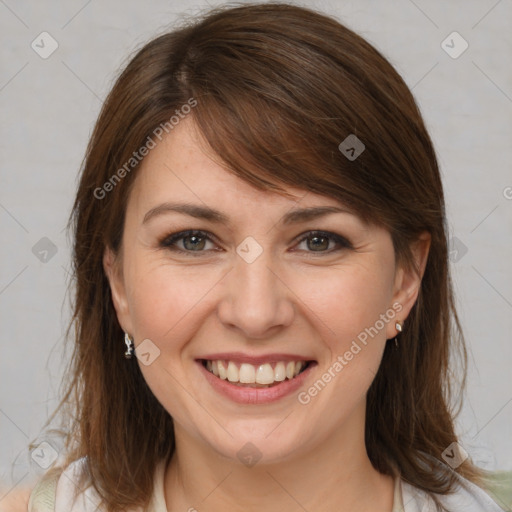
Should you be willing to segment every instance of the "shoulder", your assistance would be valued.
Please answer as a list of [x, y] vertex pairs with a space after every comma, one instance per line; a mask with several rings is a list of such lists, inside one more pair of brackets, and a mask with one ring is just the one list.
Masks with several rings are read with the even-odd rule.
[[11, 485], [12, 484], [6, 485], [0, 482], [0, 512], [27, 512], [27, 506], [30, 494], [32, 490], [31, 487], [25, 487], [19, 488], [18, 486], [13, 489]]
[[[482, 489], [466, 479], [459, 477], [459, 483], [453, 493], [445, 495], [436, 495], [439, 502], [447, 512], [457, 512], [463, 510], [466, 512], [504, 512], [488, 494]], [[436, 507], [431, 495], [424, 491], [413, 486], [402, 480], [401, 483], [403, 504], [400, 512], [436, 512]]]
[[[28, 512], [103, 512], [105, 508], [101, 498], [88, 480], [87, 456], [76, 460], [52, 476], [46, 475], [33, 489], [29, 499]], [[157, 468], [156, 475], [158, 483], [155, 487], [150, 510], [166, 510], [163, 494], [163, 471], [164, 467], [161, 463]], [[141, 512], [139, 508], [124, 512]]]
[[43, 477], [34, 488], [30, 495], [28, 506], [28, 512], [78, 512], [99, 511], [100, 499], [92, 488], [84, 488], [84, 481], [86, 461], [86, 456], [73, 462], [59, 472]]

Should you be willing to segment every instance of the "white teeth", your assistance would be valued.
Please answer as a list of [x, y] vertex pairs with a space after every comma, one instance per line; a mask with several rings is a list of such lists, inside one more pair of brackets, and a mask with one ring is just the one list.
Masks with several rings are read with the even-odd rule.
[[217, 366], [219, 374], [219, 377], [224, 380], [228, 379], [227, 378], [226, 367], [225, 369], [224, 365], [222, 361], [217, 361]]
[[267, 363], [256, 366], [247, 363], [243, 363], [239, 366], [232, 361], [225, 361], [219, 360], [215, 361], [209, 360], [206, 363], [206, 368], [212, 373], [222, 379], [233, 383], [250, 384], [270, 385], [275, 383], [284, 381], [286, 378], [291, 379], [299, 374], [306, 364], [304, 361], [276, 362], [274, 369], [271, 364]]
[[239, 382], [242, 383], [255, 383], [256, 381], [256, 374], [254, 366], [250, 364], [244, 364], [246, 363], [242, 364], [241, 364], [239, 372]]
[[274, 375], [275, 381], [284, 381], [286, 377], [286, 371], [285, 364], [282, 362], [278, 362], [274, 370]]
[[239, 371], [236, 365], [231, 360], [228, 365], [227, 372], [227, 379], [231, 382], [238, 382], [239, 380]]
[[272, 384], [274, 381], [274, 371], [269, 363], [267, 363], [259, 366], [256, 375], [256, 382], [260, 384]]
[[294, 378], [293, 377], [295, 369], [295, 363], [291, 361], [292, 362], [288, 362], [286, 366], [286, 375], [288, 379]]

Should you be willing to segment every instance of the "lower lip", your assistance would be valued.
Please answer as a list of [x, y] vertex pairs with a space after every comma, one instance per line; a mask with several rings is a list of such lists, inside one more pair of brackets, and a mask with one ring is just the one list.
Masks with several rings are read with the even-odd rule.
[[219, 378], [205, 368], [201, 361], [196, 361], [207, 380], [217, 392], [240, 404], [250, 404], [254, 405], [274, 402], [297, 391], [309, 375], [314, 366], [316, 366], [316, 362], [310, 362], [307, 368], [302, 372], [291, 380], [287, 379], [271, 387], [265, 388], [254, 388], [237, 386], [226, 380]]

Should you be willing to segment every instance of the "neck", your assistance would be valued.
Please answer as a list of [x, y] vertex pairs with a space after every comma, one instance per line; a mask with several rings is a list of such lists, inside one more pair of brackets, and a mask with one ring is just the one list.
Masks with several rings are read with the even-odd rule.
[[362, 433], [354, 443], [354, 436], [345, 436], [345, 431], [308, 450], [304, 449], [275, 463], [259, 464], [249, 467], [234, 459], [225, 457], [212, 450], [209, 445], [200, 443], [175, 424], [176, 450], [167, 468], [164, 479], [166, 503], [169, 511], [206, 509], [210, 512], [260, 510], [271, 512], [286, 510], [304, 510], [348, 512], [391, 512], [393, 505], [393, 478], [381, 474], [372, 467], [364, 446], [364, 429], [356, 429]]

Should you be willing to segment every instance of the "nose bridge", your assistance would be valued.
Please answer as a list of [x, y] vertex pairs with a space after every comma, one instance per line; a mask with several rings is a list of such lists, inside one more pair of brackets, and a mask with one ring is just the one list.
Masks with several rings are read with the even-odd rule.
[[277, 290], [275, 274], [270, 270], [272, 262], [270, 257], [262, 255], [252, 262], [248, 262], [241, 258], [236, 262], [235, 277], [238, 283], [237, 289], [248, 306], [253, 302], [259, 303], [258, 298], [266, 299], [267, 304], [275, 299]]
[[273, 266], [271, 251], [260, 249], [259, 254], [255, 255], [255, 247], [245, 247], [248, 251], [243, 252], [244, 246], [242, 242], [239, 247], [233, 270], [228, 276], [229, 282], [226, 295], [219, 306], [219, 318], [225, 324], [241, 329], [247, 337], [263, 337], [271, 329], [278, 326], [285, 326], [290, 324], [293, 316], [293, 306], [287, 293], [287, 289], [276, 276], [275, 271], [271, 270]]

